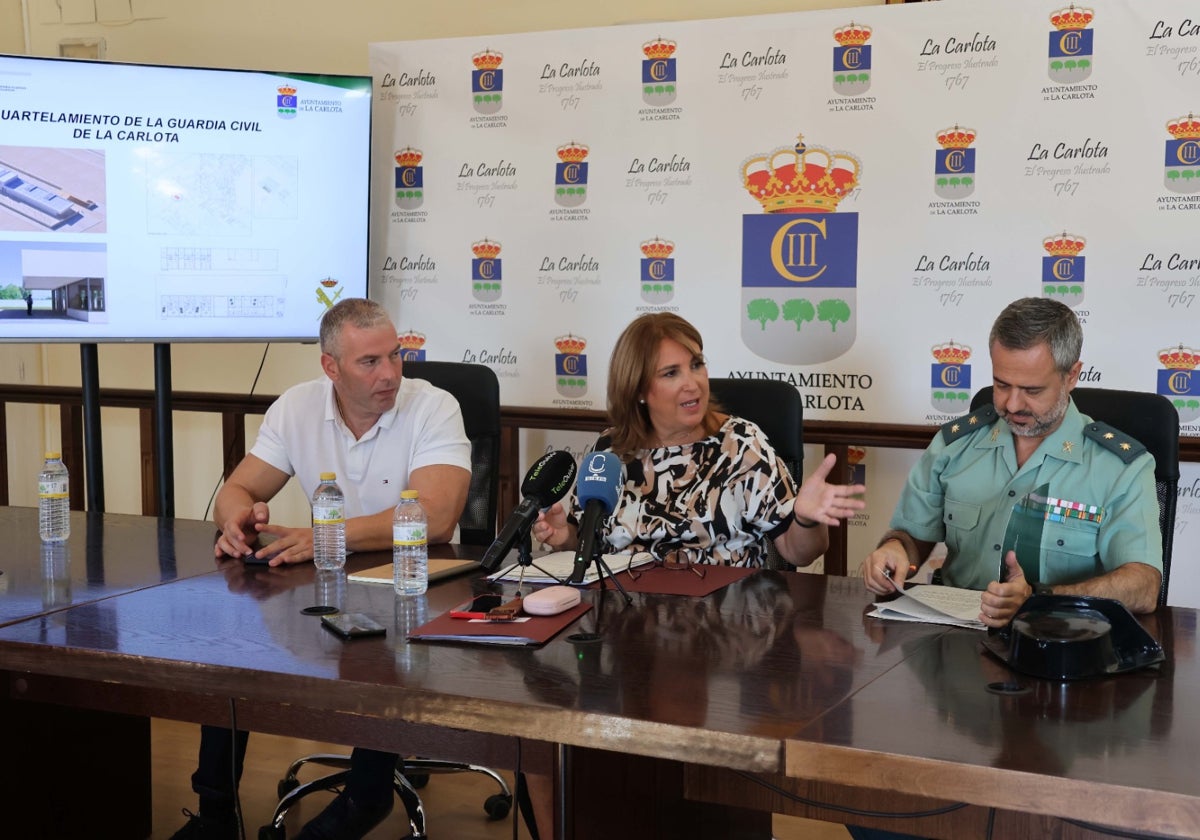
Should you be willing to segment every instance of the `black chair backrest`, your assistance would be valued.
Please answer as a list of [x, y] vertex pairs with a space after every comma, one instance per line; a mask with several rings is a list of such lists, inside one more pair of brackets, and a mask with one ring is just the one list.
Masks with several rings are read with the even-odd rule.
[[803, 451], [803, 401], [796, 388], [782, 381], [763, 379], [709, 378], [710, 394], [728, 413], [752, 421], [762, 429], [778, 454], [787, 464], [797, 485], [802, 481]]
[[[1112, 426], [1142, 443], [1155, 459], [1155, 480], [1160, 512], [1159, 521], [1163, 547], [1163, 572], [1159, 598], [1159, 605], [1165, 605], [1167, 600], [1179, 477], [1179, 414], [1168, 398], [1156, 393], [1085, 387], [1076, 387], [1072, 392], [1072, 397], [1080, 413]], [[976, 393], [971, 402], [971, 410], [993, 402], [992, 387], [988, 386]]]
[[460, 543], [475, 545], [490, 545], [496, 534], [501, 430], [499, 385], [495, 372], [485, 365], [434, 361], [405, 361], [403, 370], [404, 376], [427, 381], [453, 395], [460, 404], [466, 435], [471, 444], [472, 475], [467, 501], [459, 521]]

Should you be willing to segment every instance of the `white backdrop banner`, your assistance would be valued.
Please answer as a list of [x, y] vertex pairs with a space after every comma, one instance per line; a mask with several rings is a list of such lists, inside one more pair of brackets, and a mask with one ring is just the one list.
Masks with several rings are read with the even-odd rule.
[[[1018, 296], [1051, 296], [1073, 307], [1085, 325], [1083, 384], [1162, 392], [1179, 407], [1182, 434], [1200, 434], [1200, 303], [1200, 16], [1174, 0], [1104, 0], [1080, 7], [1029, 0], [1000, 3], [932, 3], [483, 37], [370, 44], [374, 84], [371, 293], [393, 312], [411, 357], [486, 363], [499, 374], [504, 404], [604, 409], [607, 359], [618, 332], [642, 311], [677, 311], [702, 330], [711, 376], [782, 378], [802, 391], [808, 419], [937, 424], [965, 412], [971, 393], [991, 381], [986, 335], [998, 310]], [[1181, 503], [1182, 527], [1193, 511]], [[1190, 466], [1183, 485], [1197, 486]]]

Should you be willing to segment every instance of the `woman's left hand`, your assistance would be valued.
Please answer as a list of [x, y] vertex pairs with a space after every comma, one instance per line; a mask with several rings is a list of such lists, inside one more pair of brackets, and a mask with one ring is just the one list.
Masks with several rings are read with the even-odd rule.
[[831, 484], [826, 479], [836, 463], [836, 455], [828, 454], [798, 489], [793, 508], [794, 514], [802, 525], [810, 523], [834, 525], [866, 508], [866, 502], [860, 497], [865, 493], [866, 487], [860, 484], [853, 485]]

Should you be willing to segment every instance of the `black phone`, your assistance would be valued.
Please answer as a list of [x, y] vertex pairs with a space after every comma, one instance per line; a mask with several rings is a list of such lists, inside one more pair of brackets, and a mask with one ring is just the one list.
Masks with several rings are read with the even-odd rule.
[[485, 619], [490, 611], [501, 606], [503, 600], [501, 594], [487, 593], [475, 596], [471, 601], [453, 608], [450, 612], [451, 618], [474, 619]]
[[268, 565], [270, 561], [279, 553], [278, 551], [268, 552], [262, 557], [257, 556], [257, 552], [273, 543], [276, 538], [274, 535], [262, 535], [260, 534], [252, 544], [253, 553], [242, 556], [243, 563], [250, 565]]
[[337, 614], [321, 616], [322, 625], [333, 632], [346, 639], [385, 635], [387, 629], [375, 620], [363, 613], [337, 613]]

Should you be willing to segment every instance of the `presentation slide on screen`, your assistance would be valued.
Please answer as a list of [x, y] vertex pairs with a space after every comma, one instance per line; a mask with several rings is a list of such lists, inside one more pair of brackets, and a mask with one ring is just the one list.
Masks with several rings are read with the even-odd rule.
[[321, 315], [340, 298], [366, 295], [371, 85], [369, 77], [291, 75], [0, 56], [0, 341], [187, 341], [315, 338]]

